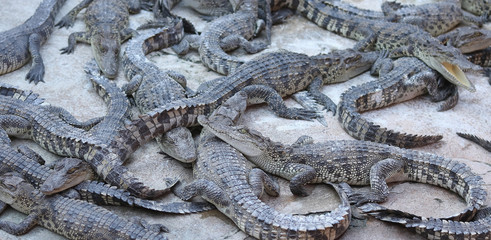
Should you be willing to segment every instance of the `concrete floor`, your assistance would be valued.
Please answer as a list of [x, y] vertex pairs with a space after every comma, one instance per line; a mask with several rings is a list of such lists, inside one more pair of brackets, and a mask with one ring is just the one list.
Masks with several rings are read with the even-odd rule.
[[[442, 142], [418, 149], [458, 160], [467, 164], [485, 180], [487, 190], [491, 192], [491, 155], [483, 149], [455, 135], [457, 131], [473, 133], [491, 139], [490, 117], [491, 99], [487, 96], [491, 88], [485, 78], [473, 75], [469, 78], [476, 86], [477, 91], [473, 93], [460, 89], [460, 103], [453, 109], [446, 112], [436, 112], [436, 104], [423, 97], [380, 110], [363, 113], [367, 118], [378, 124], [400, 131], [417, 134], [440, 134], [444, 136]], [[24, 79], [29, 69], [27, 65], [14, 72], [0, 76], [0, 82], [10, 84], [39, 93], [48, 103], [65, 108], [81, 121], [106, 114], [106, 106], [92, 88], [82, 69], [84, 64], [91, 59], [90, 45], [78, 44], [73, 55], [59, 55], [59, 49], [66, 46], [68, 35], [72, 32], [85, 30], [81, 14], [72, 29], [56, 29], [41, 50], [46, 66], [45, 82], [37, 85], [28, 84]], [[218, 211], [189, 215], [176, 215], [156, 213], [145, 210], [120, 207], [107, 207], [123, 216], [129, 217], [138, 215], [152, 222], [165, 224], [171, 231], [167, 236], [173, 239], [243, 239], [247, 237], [227, 218]], [[244, 123], [276, 141], [291, 143], [304, 134], [311, 135], [317, 141], [352, 138], [343, 131], [337, 119], [329, 113], [325, 115], [329, 127], [323, 126], [317, 122], [295, 121], [277, 118], [266, 106], [251, 107], [243, 119]], [[300, 16], [292, 16], [287, 23], [273, 27], [272, 44], [266, 51], [285, 49], [312, 55], [352, 47], [355, 42], [322, 29]], [[464, 201], [456, 195], [441, 188], [415, 183], [391, 184], [390, 194], [385, 206], [407, 211], [425, 216], [442, 217], [455, 213], [465, 207]], [[189, 182], [192, 178], [191, 170], [184, 168], [171, 159], [157, 153], [159, 149], [154, 142], [150, 142], [134, 153], [127, 162], [127, 166], [146, 183], [157, 188], [163, 183], [158, 178], [169, 177], [179, 177]], [[323, 185], [315, 186], [313, 197], [298, 198], [291, 195], [286, 181], [281, 181], [281, 196], [277, 198], [266, 197], [262, 199], [279, 211], [301, 213], [336, 208], [337, 198], [329, 188]], [[200, 83], [219, 77], [200, 64], [189, 61], [198, 59], [196, 54], [187, 55], [185, 59], [178, 58], [170, 50], [150, 54], [149, 58], [164, 69], [173, 69], [185, 75], [194, 90]], [[399, 226], [384, 223], [370, 218], [365, 226], [351, 227], [340, 239], [421, 239], [421, 237]], [[32, 14], [41, 0], [30, 0], [18, 5], [9, 0], [0, 0], [0, 31], [5, 31], [24, 22]], [[366, 73], [348, 82], [324, 87], [322, 91], [338, 103], [341, 93], [349, 87], [373, 79]], [[24, 236], [16, 237], [0, 231], [0, 239], [60, 239], [64, 238], [41, 227], [37, 227]], [[176, 12], [191, 20], [200, 31], [207, 26], [190, 10], [177, 7]], [[136, 27], [151, 19], [151, 14], [144, 12], [130, 17], [131, 26]], [[382, 1], [350, 0], [350, 2], [360, 7], [378, 10]], [[9, 209], [2, 215], [1, 220], [19, 221], [25, 216]], [[15, 141], [16, 144], [27, 143], [52, 162], [56, 157], [29, 141]], [[58, 16], [57, 21], [77, 4], [79, 0], [68, 0]], [[121, 72], [115, 82], [120, 86], [127, 81]], [[168, 195], [165, 200], [179, 201], [176, 197]], [[406, 3], [425, 3], [430, 1], [400, 1]], [[286, 100], [289, 106], [297, 105], [291, 100]], [[240, 55], [248, 59], [254, 56], [245, 56], [240, 50]]]

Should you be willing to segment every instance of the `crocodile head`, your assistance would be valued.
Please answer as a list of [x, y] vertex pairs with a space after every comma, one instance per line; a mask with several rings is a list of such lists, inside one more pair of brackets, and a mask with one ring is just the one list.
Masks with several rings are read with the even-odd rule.
[[121, 44], [120, 38], [120, 34], [112, 31], [110, 26], [103, 25], [95, 31], [91, 38], [91, 43], [93, 55], [98, 65], [105, 77], [113, 79], [115, 78], [118, 72], [119, 62], [119, 55]]
[[[0, 201], [1, 201], [23, 212], [30, 210], [27, 206], [29, 203], [30, 193], [35, 190], [34, 186], [32, 185], [24, 179], [22, 177], [19, 173], [13, 172], [9, 172], [0, 176]], [[18, 208], [21, 207], [21, 209]]]
[[54, 173], [51, 174], [40, 187], [41, 192], [47, 195], [53, 194], [67, 189], [76, 185], [85, 180], [93, 179], [93, 172], [89, 165], [83, 161], [79, 159], [73, 158], [65, 158], [56, 162], [54, 169]]
[[190, 163], [195, 161], [197, 157], [196, 153], [195, 144], [192, 136], [190, 132], [187, 128], [179, 127], [181, 128], [175, 128], [171, 130], [164, 134], [163, 138], [156, 138], [156, 139], [162, 150], [164, 152], [170, 156], [184, 163]]
[[455, 85], [460, 86], [472, 92], [475, 92], [475, 87], [468, 79], [464, 72], [478, 72], [482, 71], [482, 68], [472, 63], [456, 48], [449, 46], [445, 46], [434, 41], [426, 41], [416, 40], [421, 43], [420, 45], [414, 49], [414, 55], [424, 62], [430, 67], [439, 72], [446, 79]]
[[491, 30], [483, 29], [472, 26], [466, 26], [464, 27], [460, 27], [449, 33], [439, 36], [438, 39], [447, 45], [450, 45], [459, 49], [463, 53], [468, 53], [484, 49], [491, 45]]
[[248, 128], [243, 125], [229, 125], [221, 124], [220, 122], [212, 121], [203, 116], [199, 116], [198, 121], [203, 127], [211, 132], [215, 135], [235, 148], [248, 157], [256, 157], [261, 156], [265, 152], [268, 147], [268, 142], [263, 139], [264, 138], [260, 133]]
[[324, 66], [319, 68], [324, 77], [324, 84], [329, 84], [338, 82], [342, 82], [352, 78], [368, 70], [375, 62], [381, 55], [379, 52], [362, 52], [351, 49], [346, 49], [342, 50], [335, 50], [327, 54], [322, 54], [311, 57], [314, 61], [318, 62], [317, 66]]

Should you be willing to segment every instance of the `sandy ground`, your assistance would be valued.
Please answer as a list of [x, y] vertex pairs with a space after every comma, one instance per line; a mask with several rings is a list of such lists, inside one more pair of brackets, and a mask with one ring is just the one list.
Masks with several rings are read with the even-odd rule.
[[[491, 99], [486, 95], [491, 89], [485, 78], [473, 75], [469, 77], [476, 86], [477, 91], [473, 93], [460, 89], [460, 103], [453, 109], [446, 112], [436, 112], [437, 105], [431, 102], [427, 96], [380, 110], [364, 113], [365, 117], [383, 126], [400, 131], [417, 134], [440, 134], [444, 136], [442, 142], [418, 149], [458, 160], [467, 164], [485, 180], [487, 190], [491, 191], [491, 155], [483, 149], [455, 135], [457, 131], [473, 133], [491, 139], [490, 116]], [[74, 54], [61, 56], [59, 49], [66, 46], [68, 35], [72, 32], [85, 30], [81, 14], [72, 29], [56, 29], [41, 50], [46, 66], [45, 82], [37, 85], [28, 84], [24, 78], [29, 69], [29, 64], [14, 72], [0, 76], [0, 82], [10, 84], [39, 93], [48, 103], [65, 108], [80, 120], [106, 115], [106, 106], [95, 92], [82, 70], [83, 66], [91, 57], [90, 45], [77, 44]], [[162, 214], [144, 210], [121, 207], [107, 207], [123, 216], [129, 217], [138, 215], [153, 223], [164, 223], [170, 230], [167, 237], [175, 239], [243, 239], [247, 237], [226, 217], [216, 210], [199, 214], [181, 215]], [[242, 122], [276, 141], [291, 143], [304, 134], [311, 135], [316, 141], [353, 139], [343, 131], [337, 119], [328, 112], [325, 116], [329, 127], [323, 126], [317, 122], [295, 121], [277, 118], [265, 105], [249, 108]], [[285, 24], [274, 26], [271, 45], [266, 51], [285, 49], [312, 55], [352, 47], [355, 42], [321, 29], [299, 15], [290, 18]], [[465, 202], [456, 195], [441, 188], [415, 183], [391, 184], [390, 194], [385, 206], [427, 216], [443, 217], [465, 208]], [[151, 141], [133, 154], [127, 162], [129, 169], [151, 186], [159, 187], [164, 177], [180, 177], [189, 183], [192, 176], [191, 170], [184, 168], [173, 160], [157, 153], [159, 148]], [[281, 181], [281, 196], [277, 198], [266, 197], [262, 199], [279, 211], [301, 213], [335, 208], [338, 200], [328, 187], [321, 185], [315, 187], [313, 196], [306, 198], [298, 198], [291, 195], [286, 181]], [[195, 53], [179, 59], [168, 49], [148, 55], [160, 68], [177, 70], [187, 77], [190, 87], [194, 89], [203, 82], [219, 76], [198, 63], [191, 62], [198, 59]], [[351, 227], [340, 239], [421, 239], [421, 237], [398, 226], [384, 223], [370, 218], [364, 226]], [[41, 0], [30, 0], [18, 5], [9, 0], [0, 0], [0, 31], [5, 31], [24, 22], [32, 14]], [[351, 86], [371, 80], [371, 76], [366, 73], [348, 82], [324, 87], [322, 91], [338, 103], [341, 93]], [[25, 236], [15, 237], [0, 230], [0, 239], [60, 239], [64, 238], [37, 226]], [[207, 24], [200, 20], [193, 11], [178, 7], [175, 11], [191, 20], [201, 32]], [[352, 3], [360, 7], [378, 10], [382, 1], [351, 0]], [[131, 26], [136, 27], [152, 18], [148, 12], [131, 16]], [[16, 144], [26, 143], [51, 161], [58, 159], [32, 142], [16, 140]], [[2, 220], [22, 221], [23, 215], [9, 208], [2, 216]], [[58, 16], [57, 21], [80, 1], [68, 0]], [[121, 71], [115, 82], [120, 86], [127, 82]], [[240, 49], [236, 54], [248, 59], [254, 56], [246, 56]], [[425, 3], [430, 1], [400, 1], [406, 3]], [[166, 200], [179, 201], [175, 196], [166, 196]], [[288, 106], [298, 106], [291, 100], [287, 100]]]

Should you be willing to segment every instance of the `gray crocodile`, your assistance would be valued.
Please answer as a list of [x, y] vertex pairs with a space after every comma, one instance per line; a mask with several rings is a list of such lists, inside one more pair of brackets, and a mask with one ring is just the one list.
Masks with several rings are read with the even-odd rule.
[[[369, 69], [374, 62], [379, 58], [380, 54], [375, 52], [358, 52], [351, 49], [347, 49], [310, 57], [303, 54], [284, 51], [263, 54], [252, 60], [242, 65], [234, 72], [228, 76], [215, 80], [211, 87], [192, 98], [176, 100], [140, 116], [124, 127], [110, 146], [118, 151], [123, 160], [142, 145], [159, 135], [179, 126], [189, 127], [198, 125], [196, 119], [198, 115], [208, 115], [218, 106], [235, 93], [241, 90], [247, 91], [251, 98], [250, 105], [266, 101], [276, 114], [282, 117], [297, 119], [312, 119], [318, 115], [314, 111], [302, 109], [287, 108], [281, 97], [308, 88], [312, 90], [313, 95], [316, 95], [323, 83], [331, 83], [345, 81]], [[329, 110], [335, 111], [335, 104], [325, 95], [319, 102]]]
[[[59, 155], [80, 158], [88, 162], [95, 171], [102, 179], [111, 184], [127, 190], [138, 196], [148, 197], [152, 197], [163, 194], [166, 190], [162, 191], [149, 188], [144, 185], [133, 177], [131, 173], [123, 165], [120, 149], [110, 149], [106, 143], [101, 143], [100, 140], [95, 138], [84, 129], [76, 127], [65, 120], [70, 119], [60, 115], [59, 108], [54, 108], [47, 105], [41, 105], [43, 101], [29, 91], [25, 92], [21, 90], [5, 85], [0, 85], [0, 115], [9, 118], [17, 118], [23, 119], [13, 128], [5, 128], [8, 134], [16, 137], [32, 139], [41, 146], [49, 151]], [[89, 126], [95, 125], [90, 122]], [[125, 128], [123, 127], [116, 135]]]
[[449, 217], [448, 219], [471, 219], [485, 201], [487, 193], [482, 178], [476, 174], [466, 165], [457, 161], [433, 154], [405, 149], [378, 143], [352, 140], [328, 141], [314, 144], [312, 138], [305, 136], [300, 137], [293, 145], [286, 145], [273, 141], [258, 132], [241, 125], [234, 124], [230, 121], [214, 121], [201, 116], [197, 119], [202, 126], [241, 152], [244, 156], [258, 167], [267, 172], [290, 180], [290, 189], [294, 195], [305, 196], [309, 194], [304, 185], [308, 183], [330, 182], [357, 185], [371, 185], [371, 192], [350, 192], [348, 196], [351, 202], [358, 205], [368, 202], [382, 202], [386, 200], [389, 190], [386, 181], [412, 181], [431, 184], [451, 190], [464, 198], [467, 204], [467, 208], [455, 215]]
[[[271, 15], [271, 11], [269, 11], [269, 20], [263, 21], [258, 18], [258, 0], [245, 0], [239, 6], [236, 12], [218, 18], [211, 22], [205, 31], [201, 34], [200, 43], [198, 50], [201, 60], [204, 65], [212, 70], [224, 75], [234, 72], [236, 68], [245, 62], [237, 58], [226, 53], [240, 46], [249, 53], [256, 53], [266, 48], [270, 41]], [[247, 41], [259, 32], [264, 25], [266, 25], [266, 33], [267, 37], [266, 41], [252, 42]]]
[[138, 12], [140, 8], [139, 0], [83, 0], [57, 23], [56, 26], [69, 28], [74, 24], [76, 17], [80, 11], [86, 8], [85, 15], [86, 32], [79, 32], [71, 33], [68, 39], [68, 46], [61, 49], [61, 54], [69, 54], [73, 52], [77, 41], [85, 42], [91, 45], [93, 53], [99, 67], [105, 76], [109, 78], [115, 78], [118, 72], [119, 60], [119, 55], [121, 43], [131, 37], [136, 32], [128, 27], [129, 21], [129, 12]]
[[[278, 195], [279, 187], [276, 182], [272, 181], [267, 174], [257, 168], [251, 170], [246, 165], [247, 161], [241, 153], [226, 143], [217, 138], [210, 132], [204, 129], [201, 133], [198, 142], [198, 158], [193, 167], [193, 171], [195, 178], [193, 182], [175, 191], [176, 195], [185, 200], [197, 195], [201, 195], [208, 201], [212, 203], [224, 214], [228, 217], [245, 233], [258, 239], [335, 239], [342, 235], [348, 228], [351, 217], [350, 207], [346, 196], [342, 190], [333, 185], [341, 198], [341, 204], [331, 212], [320, 212], [305, 214], [285, 214], [277, 211], [258, 199], [264, 190], [271, 195]], [[245, 109], [247, 95], [240, 92], [225, 102], [209, 117], [210, 121], [225, 122], [236, 120]]]
[[[485, 49], [491, 45], [491, 31], [486, 29], [473, 27], [474, 26], [462, 26], [464, 27], [459, 27], [447, 33], [441, 35], [437, 37], [443, 44], [452, 46], [457, 48], [463, 53], [470, 53], [481, 50]], [[477, 61], [472, 60], [468, 58], [471, 62], [483, 66]]]
[[21, 235], [27, 232], [37, 225], [39, 225], [66, 237], [70, 239], [161, 239], [168, 239], [162, 235], [161, 231], [169, 231], [162, 225], [151, 225], [143, 226], [144, 222], [138, 224], [117, 215], [102, 207], [83, 201], [64, 197], [58, 194], [47, 196], [42, 193], [19, 175], [12, 173], [6, 173], [0, 177], [0, 200], [28, 216], [19, 223], [0, 221], [0, 229], [14, 235]]
[[379, 79], [356, 86], [352, 87], [341, 94], [341, 99], [338, 105], [339, 116], [338, 119], [345, 131], [354, 138], [361, 140], [377, 142], [406, 148], [419, 147], [434, 143], [441, 140], [442, 136], [438, 135], [416, 135], [397, 132], [375, 124], [362, 117], [360, 112], [367, 111], [387, 106], [409, 100], [421, 95], [429, 93], [433, 100], [438, 101], [445, 101], [439, 106], [438, 111], [448, 110], [457, 104], [458, 98], [458, 92], [455, 86], [449, 83], [444, 79], [434, 70], [430, 68], [417, 58], [411, 57], [404, 57], [394, 61], [394, 67], [390, 72], [382, 73]]
[[0, 33], [0, 75], [13, 71], [25, 65], [32, 58], [32, 65], [26, 77], [27, 80], [36, 84], [40, 82], [44, 82], [43, 78], [45, 70], [44, 64], [40, 52], [40, 46], [47, 40], [53, 29], [55, 17], [66, 0], [43, 0], [33, 15], [21, 25], [7, 31]]
[[480, 67], [468, 61], [457, 48], [449, 46], [444, 46], [427, 32], [415, 26], [409, 24], [388, 22], [368, 19], [359, 17], [344, 13], [337, 9], [329, 7], [315, 0], [302, 0], [300, 1], [292, 1], [288, 7], [294, 9], [319, 26], [332, 32], [352, 39], [359, 40], [354, 49], [361, 50], [386, 50], [390, 52], [389, 57], [394, 58], [405, 56], [412, 56], [416, 57], [441, 74], [449, 81], [470, 91], [475, 91], [475, 87], [467, 78], [463, 70], [468, 71], [481, 71]]
[[[122, 58], [122, 64], [125, 75], [130, 82], [123, 87], [126, 94], [132, 96], [141, 112], [145, 113], [167, 103], [177, 99], [186, 98], [187, 94], [185, 77], [178, 73], [170, 70], [162, 70], [144, 56], [148, 53], [177, 44], [183, 37], [184, 33], [183, 21], [179, 18], [167, 18], [159, 21], [167, 21], [166, 27], [153, 29], [143, 32], [129, 41]], [[160, 148], [163, 152], [180, 161], [188, 163], [196, 160], [196, 152], [193, 139], [189, 130], [184, 127], [178, 127], [156, 138]]]
[[383, 12], [358, 8], [351, 4], [338, 0], [323, 0], [322, 4], [335, 9], [344, 13], [358, 17], [366, 18], [379, 21], [386, 21], [409, 24], [417, 26], [428, 32], [433, 36], [438, 36], [452, 29], [461, 23], [473, 23], [479, 26], [483, 24], [485, 18], [477, 17], [467, 12], [462, 10], [458, 4], [453, 2], [435, 2], [415, 5], [411, 4], [404, 5], [400, 3], [392, 1], [383, 2], [381, 8]]

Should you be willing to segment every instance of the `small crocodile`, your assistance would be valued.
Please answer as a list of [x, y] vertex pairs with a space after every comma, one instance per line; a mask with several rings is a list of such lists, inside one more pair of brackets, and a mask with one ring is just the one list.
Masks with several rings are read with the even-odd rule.
[[[141, 113], [145, 113], [167, 103], [177, 99], [186, 98], [186, 81], [185, 77], [178, 73], [170, 70], [162, 70], [144, 56], [149, 53], [178, 43], [182, 39], [184, 32], [183, 21], [179, 18], [167, 19], [167, 27], [149, 30], [141, 33], [129, 41], [122, 58], [122, 64], [125, 75], [130, 82], [126, 85], [123, 88], [127, 95], [132, 95]], [[163, 135], [156, 138], [160, 148], [163, 152], [180, 161], [188, 163], [196, 160], [196, 152], [193, 139], [189, 130], [184, 127], [178, 127], [167, 132]]]
[[[198, 125], [196, 119], [198, 115], [208, 115], [219, 105], [240, 90], [247, 91], [251, 99], [250, 104], [266, 101], [276, 114], [281, 117], [297, 119], [311, 119], [317, 116], [316, 111], [287, 108], [280, 97], [290, 95], [295, 92], [309, 88], [314, 96], [319, 92], [319, 87], [323, 84], [345, 81], [369, 69], [374, 62], [378, 59], [380, 54], [376, 52], [358, 52], [351, 49], [346, 49], [310, 57], [304, 54], [282, 51], [263, 54], [254, 59], [242, 65], [234, 72], [228, 76], [215, 80], [211, 87], [192, 98], [176, 100], [140, 116], [124, 127], [110, 146], [118, 151], [123, 160], [142, 145], [159, 135], [179, 126], [189, 127]], [[335, 112], [335, 104], [325, 95], [318, 103]]]
[[463, 163], [433, 154], [405, 149], [378, 143], [354, 140], [328, 141], [320, 143], [313, 143], [312, 137], [302, 136], [293, 145], [286, 145], [271, 140], [260, 133], [244, 126], [222, 121], [213, 121], [200, 116], [198, 120], [202, 126], [241, 152], [249, 160], [257, 166], [267, 172], [290, 180], [290, 189], [295, 195], [304, 196], [309, 194], [303, 186], [308, 183], [330, 182], [335, 183], [344, 183], [356, 185], [371, 185], [371, 191], [366, 193], [358, 192], [348, 194], [350, 201], [357, 204], [362, 204], [368, 202], [381, 202], [386, 200], [389, 190], [386, 181], [412, 181], [436, 185], [454, 191], [466, 200], [467, 208], [461, 212], [448, 218], [456, 219], [471, 218], [474, 214], [485, 202], [487, 194], [481, 177], [472, 172], [470, 168]]
[[476, 214], [472, 221], [458, 221], [436, 218], [424, 218], [400, 211], [387, 209], [377, 204], [367, 204], [360, 207], [364, 212], [381, 220], [405, 225], [405, 227], [413, 230], [418, 234], [428, 239], [442, 239], [440, 240], [449, 239], [474, 240], [474, 239], [485, 240], [491, 239], [491, 207], [481, 208]]
[[117, 133], [117, 131], [121, 129], [129, 116], [129, 104], [128, 99], [121, 89], [116, 84], [111, 82], [105, 77], [101, 75], [99, 69], [95, 60], [94, 59], [86, 63], [84, 69], [88, 78], [91, 82], [95, 90], [108, 106], [107, 114], [87, 132], [92, 135], [93, 138], [98, 139], [101, 143], [105, 143], [113, 139]]
[[[9, 138], [6, 136], [1, 139], [0, 150], [0, 173], [2, 174], [10, 171], [14, 171], [22, 174], [25, 179], [35, 186], [40, 188], [40, 191], [47, 195], [58, 193], [71, 187], [76, 191], [69, 193], [79, 199], [99, 205], [111, 205], [141, 207], [143, 208], [166, 213], [177, 213], [181, 214], [205, 211], [214, 208], [208, 204], [199, 202], [173, 202], [175, 203], [147, 200], [138, 198], [131, 196], [129, 192], [111, 186], [101, 182], [85, 180], [86, 179], [91, 179], [94, 174], [91, 168], [80, 159], [72, 158], [65, 158], [57, 161], [53, 170], [39, 163], [37, 160], [45, 161], [38, 154], [26, 147], [21, 148], [17, 151], [9, 145]], [[2, 121], [2, 126], [13, 122]], [[10, 121], [12, 119], [1, 119]]]
[[[257, 168], [251, 170], [246, 164], [247, 161], [241, 153], [226, 143], [217, 138], [207, 130], [202, 130], [198, 142], [198, 158], [193, 167], [193, 171], [195, 178], [193, 182], [175, 191], [176, 195], [187, 201], [194, 196], [200, 195], [217, 207], [219, 211], [226, 215], [245, 233], [259, 239], [336, 239], [345, 232], [349, 226], [351, 214], [347, 197], [342, 190], [333, 185], [341, 199], [341, 204], [331, 212], [318, 212], [305, 215], [297, 214], [293, 215], [278, 212], [258, 199], [264, 190], [271, 195], [278, 195], [279, 187], [267, 174]], [[247, 94], [236, 94], [225, 102], [209, 117], [210, 121], [234, 121], [246, 107]]]
[[43, 78], [45, 70], [43, 61], [40, 52], [40, 45], [46, 41], [53, 29], [55, 17], [66, 0], [43, 0], [33, 15], [21, 25], [7, 31], [0, 33], [0, 75], [13, 71], [25, 65], [32, 58], [32, 64], [31, 68], [26, 76], [27, 80], [36, 84], [40, 82], [44, 82]]
[[[258, 19], [258, 0], [245, 0], [238, 6], [238, 10], [234, 13], [220, 17], [211, 22], [206, 30], [201, 34], [200, 43], [198, 50], [201, 60], [204, 65], [212, 70], [224, 75], [234, 72], [236, 68], [245, 62], [237, 58], [226, 53], [226, 51], [230, 51], [240, 46], [249, 53], [256, 53], [266, 48], [270, 40], [270, 28], [272, 23], [270, 19], [265, 22], [262, 20]], [[266, 32], [267, 38], [266, 42], [249, 42], [248, 40], [258, 34], [264, 24], [266, 24]], [[269, 7], [270, 4], [265, 5]], [[269, 18], [271, 12], [269, 11]]]
[[37, 225], [39, 225], [66, 237], [70, 239], [168, 239], [162, 235], [161, 231], [169, 231], [162, 225], [148, 225], [144, 227], [143, 222], [139, 224], [135, 223], [117, 215], [106, 209], [84, 201], [64, 197], [58, 194], [46, 196], [25, 180], [19, 174], [7, 173], [0, 177], [0, 200], [17, 210], [28, 215], [21, 223], [16, 223], [4, 221], [0, 221], [0, 229], [14, 235], [23, 235]]
[[352, 39], [359, 40], [354, 49], [361, 50], [373, 49], [380, 50], [386, 50], [390, 52], [389, 57], [394, 58], [404, 56], [415, 56], [440, 73], [449, 81], [470, 91], [475, 91], [475, 87], [467, 78], [462, 70], [469, 71], [481, 71], [480, 67], [468, 61], [457, 48], [449, 46], [444, 46], [427, 32], [415, 26], [408, 24], [382, 21], [367, 19], [350, 15], [343, 12], [337, 9], [328, 7], [314, 0], [292, 1], [289, 7], [295, 9], [307, 18], [321, 27], [333, 32]]
[[59, 112], [55, 112], [52, 107], [41, 105], [43, 101], [38, 99], [35, 94], [26, 93], [22, 91], [9, 86], [0, 85], [0, 116], [24, 119], [19, 124], [13, 128], [5, 129], [9, 134], [18, 137], [32, 139], [45, 149], [58, 155], [81, 158], [88, 162], [99, 176], [108, 183], [129, 191], [133, 194], [144, 197], [154, 197], [162, 194], [166, 191], [152, 189], [144, 185], [140, 182], [122, 165], [125, 158], [119, 157], [127, 151], [119, 149], [109, 149], [107, 143], [101, 143], [99, 139], [94, 138], [84, 129], [75, 127], [66, 122], [65, 118], [61, 117]]
[[491, 152], [491, 141], [478, 137], [474, 135], [465, 133], [457, 132], [456, 134], [461, 137], [469, 140], [477, 144], [485, 149], [489, 152]]
[[439, 135], [415, 135], [397, 132], [380, 126], [373, 123], [362, 117], [359, 112], [380, 108], [412, 99], [418, 96], [429, 93], [433, 100], [438, 101], [445, 100], [443, 104], [438, 108], [438, 111], [443, 111], [453, 107], [458, 102], [458, 92], [455, 86], [449, 83], [444, 79], [435, 71], [427, 66], [417, 58], [411, 57], [406, 57], [395, 60], [393, 69], [387, 73], [382, 73], [379, 79], [356, 86], [350, 88], [341, 95], [341, 99], [338, 105], [339, 116], [338, 119], [342, 126], [348, 134], [357, 139], [362, 140], [383, 143], [400, 147], [408, 148], [424, 146], [438, 141], [443, 137]]
[[461, 23], [473, 23], [479, 26], [483, 24], [485, 19], [477, 17], [467, 12], [463, 11], [457, 3], [451, 2], [439, 2], [416, 5], [405, 5], [395, 2], [384, 2], [382, 5], [382, 10], [386, 16], [386, 19], [393, 22], [406, 23], [418, 26], [428, 32], [434, 37], [449, 31]]
[[140, 9], [139, 0], [83, 0], [57, 23], [56, 26], [68, 28], [74, 24], [76, 17], [80, 11], [86, 8], [85, 15], [86, 32], [79, 32], [71, 33], [68, 39], [68, 46], [60, 50], [64, 54], [69, 54], [73, 52], [77, 41], [79, 41], [91, 44], [93, 54], [99, 67], [105, 76], [109, 78], [115, 78], [118, 72], [119, 60], [119, 55], [121, 43], [131, 37], [136, 32], [128, 27], [129, 23], [129, 12], [138, 12]]
[[470, 61], [483, 67], [486, 75], [488, 77], [488, 81], [491, 86], [491, 47], [489, 47], [485, 48], [485, 49], [468, 54], [467, 57]]
[[[440, 40], [443, 44], [452, 46], [457, 48], [463, 53], [470, 53], [476, 51], [485, 49], [491, 45], [491, 31], [486, 29], [478, 28], [471, 26], [462, 26], [464, 27], [459, 27], [447, 33], [438, 36], [438, 40]], [[483, 66], [477, 62], [469, 59], [472, 62], [481, 66]]]
[[462, 22], [473, 23], [479, 26], [483, 25], [484, 19], [463, 11], [457, 3], [449, 2], [438, 2], [415, 5], [410, 4], [406, 5], [391, 1], [383, 2], [382, 7], [381, 5], [382, 12], [358, 8], [348, 3], [337, 0], [323, 0], [322, 3], [329, 7], [354, 16], [380, 21], [386, 21], [411, 24], [419, 27], [430, 33], [433, 36], [437, 36], [450, 30]]

